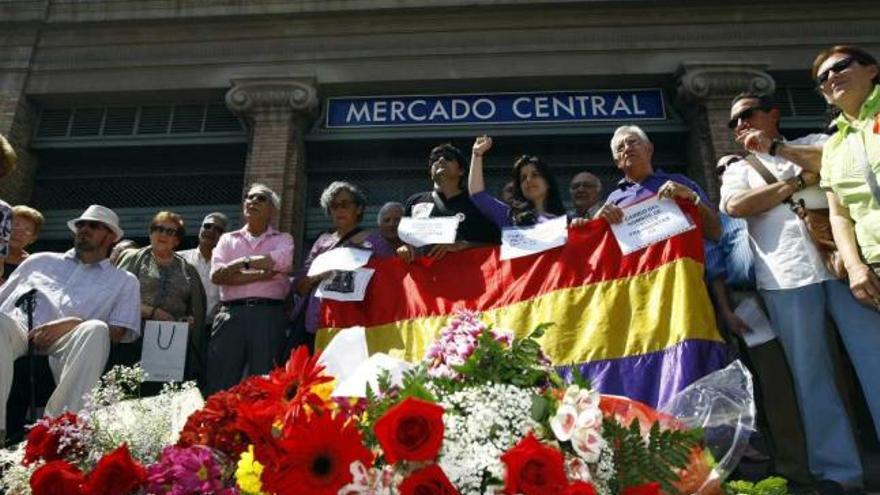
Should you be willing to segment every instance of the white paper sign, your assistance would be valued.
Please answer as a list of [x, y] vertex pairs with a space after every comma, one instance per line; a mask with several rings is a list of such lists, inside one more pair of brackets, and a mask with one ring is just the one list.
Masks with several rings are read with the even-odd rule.
[[189, 324], [185, 322], [147, 320], [144, 326], [141, 365], [145, 373], [145, 381], [151, 381], [166, 382], [183, 380], [188, 338]]
[[307, 274], [309, 276], [316, 276], [333, 270], [350, 271], [355, 270], [365, 265], [369, 260], [372, 255], [372, 251], [362, 249], [345, 247], [338, 247], [325, 252], [316, 257], [312, 262]]
[[733, 312], [749, 326], [750, 330], [742, 336], [748, 347], [752, 348], [770, 341], [774, 339], [775, 337], [771, 324], [758, 303], [754, 297], [749, 297], [741, 302]]
[[696, 227], [672, 199], [659, 199], [655, 196], [649, 199], [623, 209], [624, 213], [624, 219], [621, 223], [610, 225], [624, 256], [650, 245], [690, 230]]
[[502, 243], [500, 253], [500, 259], [505, 260], [526, 256], [542, 252], [565, 244], [568, 236], [567, 217], [565, 215], [528, 227], [510, 227], [502, 229]]
[[379, 394], [378, 379], [382, 372], [387, 370], [390, 374], [391, 384], [401, 386], [404, 372], [414, 366], [406, 361], [395, 358], [383, 353], [376, 353], [358, 365], [354, 372], [350, 374], [348, 378], [338, 384], [330, 396], [335, 397], [366, 397], [366, 392], [368, 385], [374, 392]]
[[456, 235], [460, 220], [456, 215], [449, 217], [416, 218], [408, 217], [403, 217], [400, 222], [398, 228], [398, 235], [402, 241], [415, 247], [421, 247], [426, 245], [439, 244], [449, 244], [455, 242]]
[[368, 349], [364, 327], [358, 326], [344, 329], [338, 332], [320, 354], [318, 363], [324, 366], [326, 373], [336, 378], [338, 384], [348, 379], [360, 364], [368, 359]]
[[315, 292], [316, 297], [341, 301], [363, 301], [367, 287], [375, 270], [370, 268], [360, 268], [353, 271], [338, 271], [333, 276], [326, 279], [321, 282]]

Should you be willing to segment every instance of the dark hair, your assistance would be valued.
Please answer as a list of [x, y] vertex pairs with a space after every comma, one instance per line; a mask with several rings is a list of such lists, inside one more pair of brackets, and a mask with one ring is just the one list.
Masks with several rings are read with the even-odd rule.
[[548, 164], [536, 156], [522, 155], [515, 161], [512, 172], [514, 184], [514, 198], [517, 204], [511, 207], [510, 214], [513, 225], [530, 225], [537, 222], [535, 205], [523, 196], [520, 180], [520, 175], [522, 168], [528, 165], [533, 165], [540, 176], [546, 181], [548, 188], [547, 195], [545, 199], [545, 209], [549, 214], [562, 215], [566, 213], [556, 179]]
[[[819, 68], [825, 61], [833, 55], [839, 53], [844, 54], [852, 58], [860, 64], [864, 66], [874, 65], [875, 66], [880, 66], [876, 58], [866, 51], [860, 48], [850, 45], [837, 45], [824, 50], [817, 55], [812, 65], [811, 76], [814, 81], [817, 81]], [[880, 83], [880, 70], [872, 81], [875, 85]]]
[[463, 172], [463, 174], [459, 182], [460, 187], [465, 187], [466, 179], [467, 181], [468, 163], [460, 150], [449, 142], [447, 142], [436, 146], [430, 150], [428, 161], [429, 168], [439, 157], [444, 156], [453, 159], [458, 162]]
[[771, 95], [752, 91], [745, 91], [736, 95], [731, 102], [731, 107], [739, 101], [746, 99], [758, 99], [760, 107], [768, 110], [779, 107], [777, 103]]

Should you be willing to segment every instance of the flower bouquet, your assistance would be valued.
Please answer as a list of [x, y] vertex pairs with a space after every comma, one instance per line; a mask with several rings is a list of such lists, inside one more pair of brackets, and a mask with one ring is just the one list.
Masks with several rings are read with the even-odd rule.
[[[514, 339], [510, 333], [486, 327], [474, 313], [460, 313], [445, 327], [422, 361], [395, 375], [382, 371], [369, 379], [362, 397], [332, 395], [340, 383], [326, 372], [319, 356], [310, 356], [305, 347], [293, 351], [288, 362], [268, 375], [251, 377], [233, 388], [211, 396], [192, 415], [165, 405], [166, 417], [143, 416], [165, 428], [174, 423], [171, 416], [188, 417], [179, 435], [154, 433], [147, 424], [141, 433], [131, 432], [131, 423], [88, 408], [84, 413], [41, 420], [12, 457], [2, 481], [8, 493], [137, 494], [335, 494], [348, 495], [471, 494], [668, 495], [718, 492], [720, 483], [707, 482], [718, 469], [705, 446], [703, 430], [625, 398], [600, 395], [583, 381], [565, 384], [543, 354], [537, 340], [545, 329], [539, 326], [527, 338]], [[97, 403], [114, 398], [96, 391]], [[164, 393], [173, 398], [193, 388]]]

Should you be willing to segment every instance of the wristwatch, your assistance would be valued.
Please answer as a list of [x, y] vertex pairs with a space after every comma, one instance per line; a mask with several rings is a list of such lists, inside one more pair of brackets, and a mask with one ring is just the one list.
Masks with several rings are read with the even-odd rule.
[[249, 270], [250, 268], [250, 257], [248, 256], [244, 258], [244, 261], [243, 266], [245, 270]]
[[768, 154], [772, 156], [776, 156], [779, 147], [783, 145], [784, 143], [783, 139], [778, 138], [774, 138], [772, 141], [768, 151]]

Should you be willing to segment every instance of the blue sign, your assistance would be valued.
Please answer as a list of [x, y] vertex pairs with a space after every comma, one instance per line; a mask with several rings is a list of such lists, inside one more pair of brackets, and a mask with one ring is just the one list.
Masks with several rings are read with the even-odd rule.
[[666, 119], [661, 89], [645, 89], [641, 90], [611, 90], [566, 92], [396, 96], [331, 98], [327, 99], [326, 128], [358, 128], [449, 125], [559, 123], [569, 122], [659, 120]]

